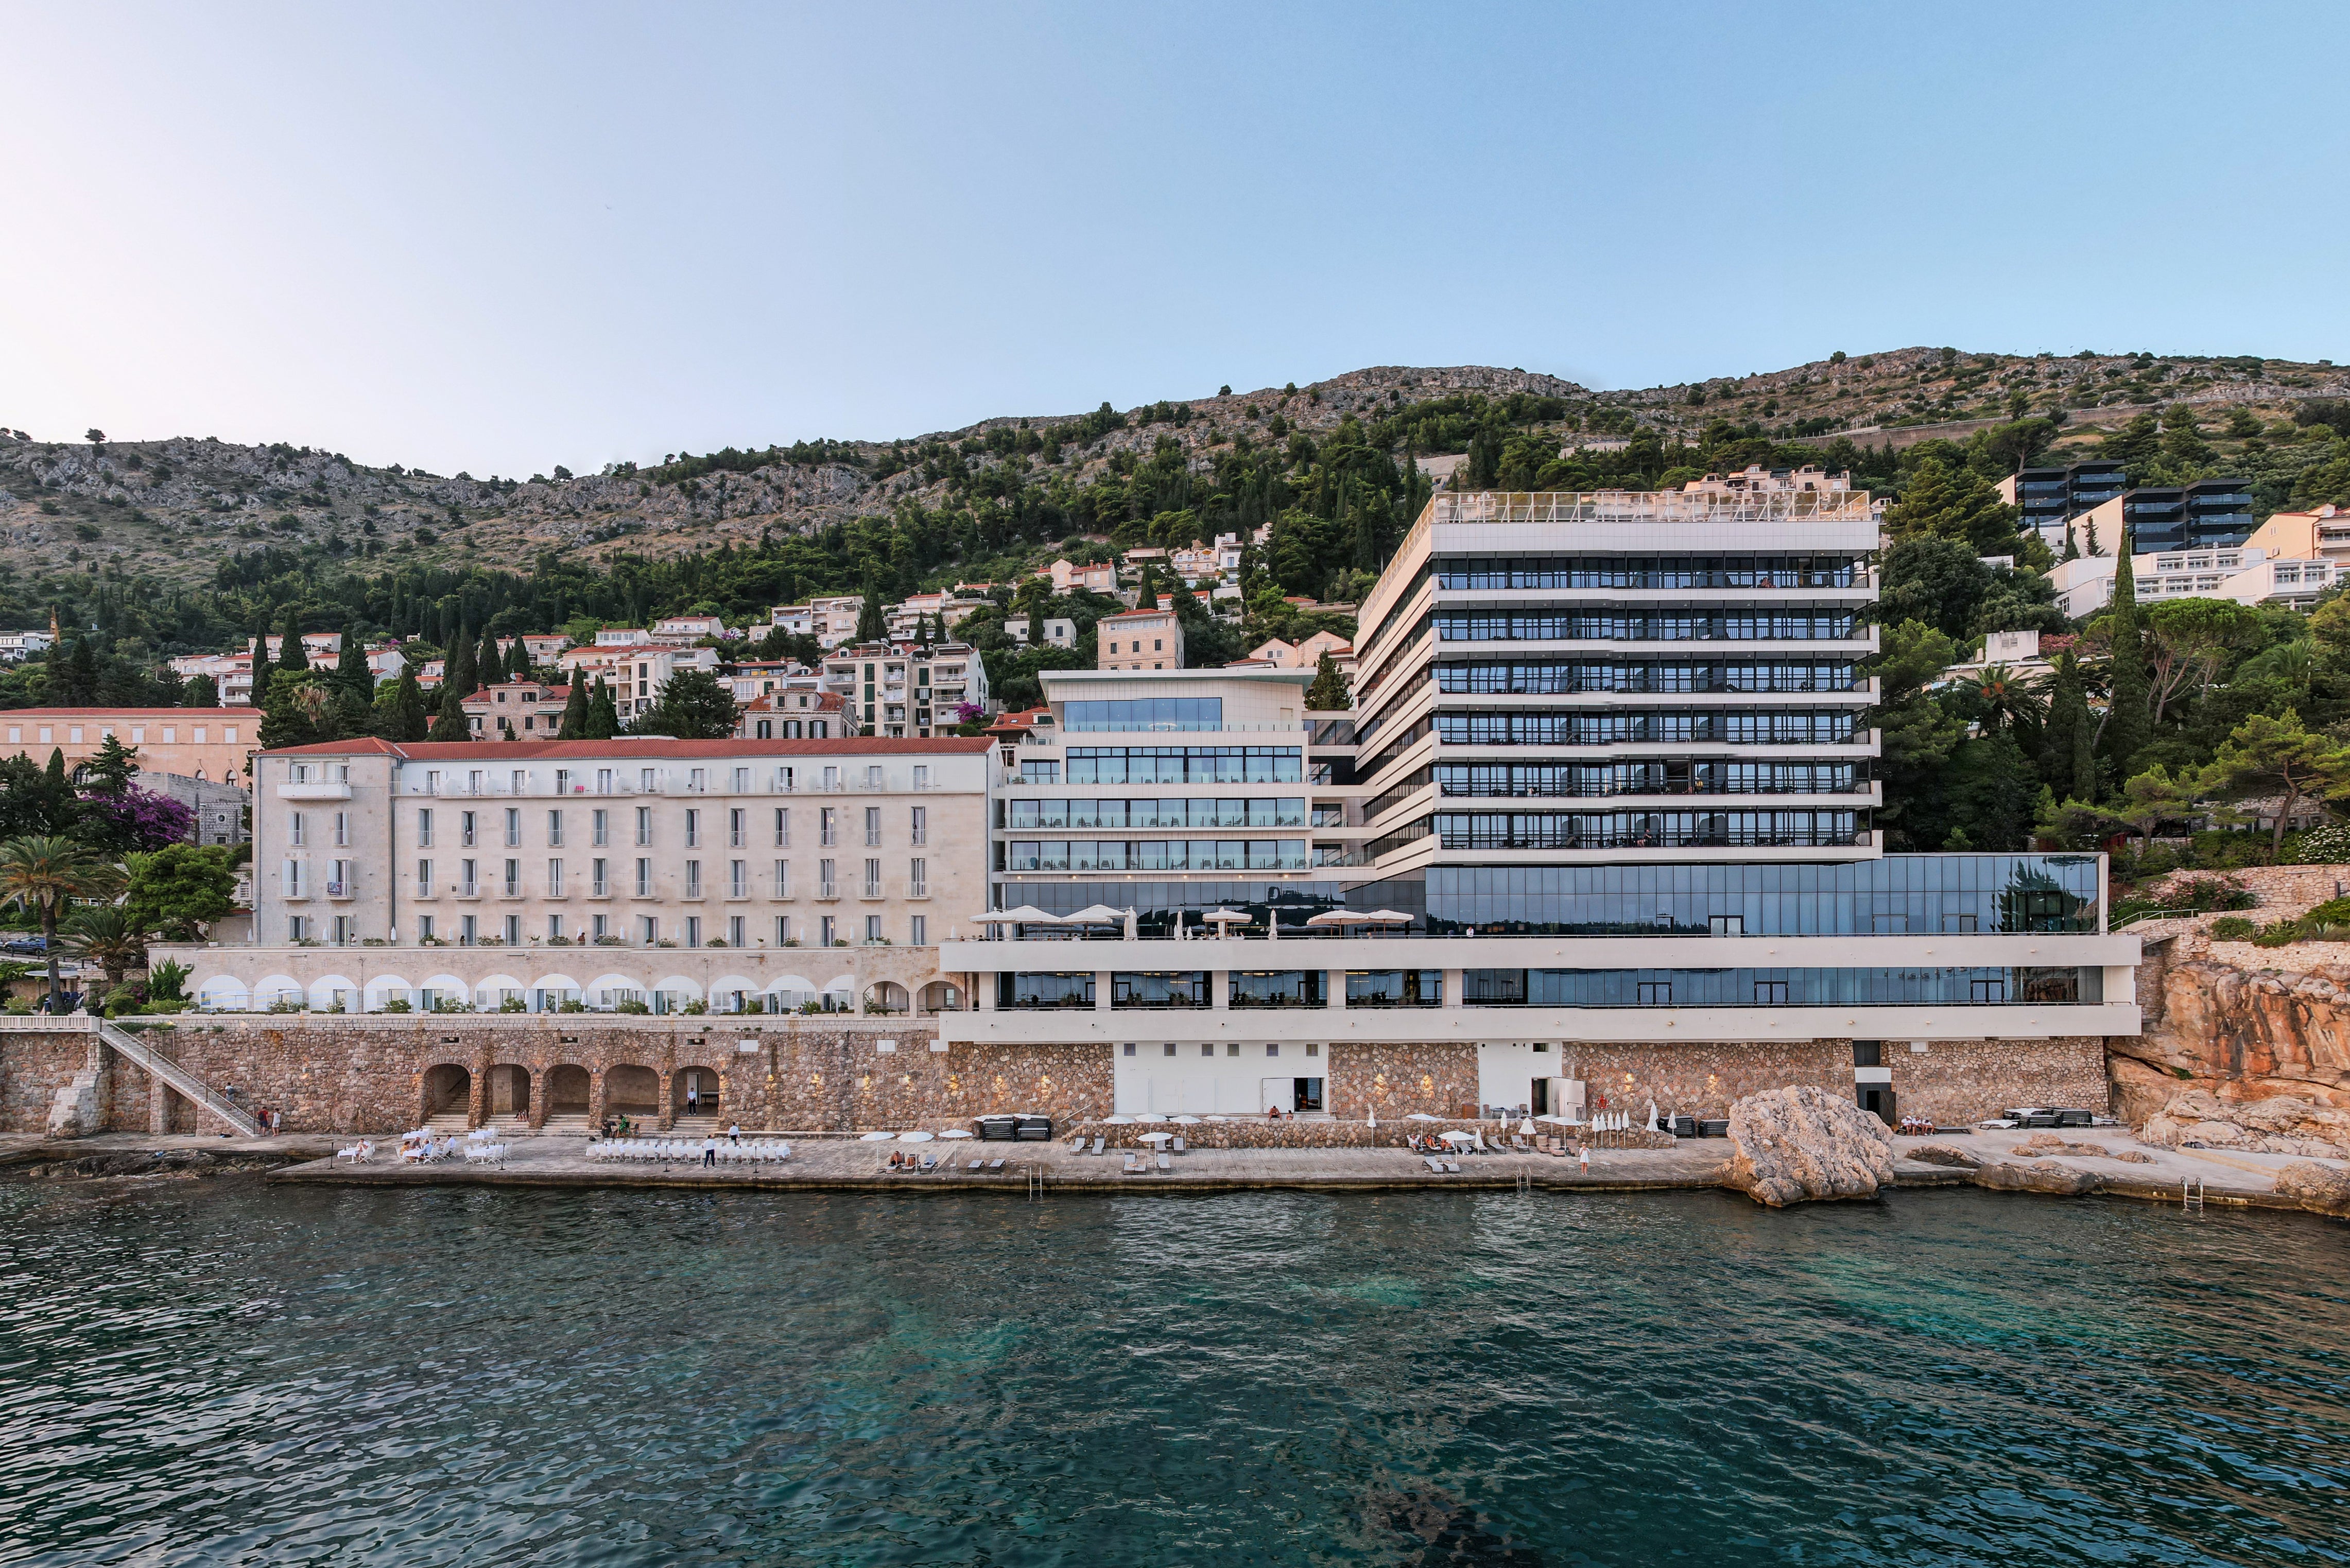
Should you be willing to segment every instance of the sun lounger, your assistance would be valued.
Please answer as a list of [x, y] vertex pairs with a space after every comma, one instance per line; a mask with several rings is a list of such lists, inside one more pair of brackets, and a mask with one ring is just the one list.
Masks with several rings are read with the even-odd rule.
[[1443, 1162], [1432, 1157], [1424, 1157], [1424, 1162], [1433, 1174], [1444, 1174], [1444, 1166]]
[[921, 1158], [920, 1168], [920, 1171], [926, 1174], [931, 1173], [938, 1168], [939, 1162], [936, 1157], [926, 1155]]
[[996, 1158], [988, 1162], [986, 1168], [991, 1173], [1000, 1173], [1003, 1169], [1006, 1161], [1002, 1158]]
[[1461, 1168], [1458, 1161], [1444, 1161], [1446, 1172], [1450, 1174], [1460, 1174]]
[[1180, 1154], [1188, 1152], [1188, 1147], [1185, 1139], [1181, 1136], [1177, 1136], [1172, 1139], [1171, 1148], [1173, 1153]]
[[1165, 1153], [1159, 1153], [1156, 1158], [1157, 1168], [1162, 1172], [1171, 1171], [1171, 1157]]
[[1123, 1167], [1123, 1174], [1144, 1174], [1148, 1168], [1138, 1155], [1128, 1155]]
[[969, 1163], [968, 1168], [969, 1171], [979, 1171], [983, 1169], [984, 1163], [983, 1159], [973, 1158]]
[[1512, 1149], [1515, 1152], [1525, 1153], [1533, 1151], [1523, 1135], [1513, 1135], [1511, 1141]]
[[1097, 1135], [1093, 1139], [1090, 1153], [1095, 1156], [1100, 1156], [1104, 1151], [1106, 1141], [1105, 1136]]

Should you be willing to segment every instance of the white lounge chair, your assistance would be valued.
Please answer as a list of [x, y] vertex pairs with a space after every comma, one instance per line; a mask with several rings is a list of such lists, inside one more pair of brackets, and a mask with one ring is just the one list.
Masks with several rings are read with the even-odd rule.
[[1425, 1163], [1432, 1174], [1444, 1174], [1444, 1162], [1433, 1157], [1423, 1157]]
[[1161, 1172], [1171, 1172], [1172, 1165], [1170, 1155], [1162, 1152], [1156, 1156], [1156, 1161], [1157, 1168]]

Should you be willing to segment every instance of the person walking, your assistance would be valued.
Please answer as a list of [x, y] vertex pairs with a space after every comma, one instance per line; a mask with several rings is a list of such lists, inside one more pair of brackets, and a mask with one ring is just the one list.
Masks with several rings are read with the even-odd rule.
[[715, 1160], [716, 1141], [714, 1136], [706, 1136], [704, 1141], [702, 1164], [704, 1168], [714, 1168]]
[[731, 1142], [738, 1147], [740, 1143], [740, 1131], [739, 1123], [730, 1125], [729, 1135]]

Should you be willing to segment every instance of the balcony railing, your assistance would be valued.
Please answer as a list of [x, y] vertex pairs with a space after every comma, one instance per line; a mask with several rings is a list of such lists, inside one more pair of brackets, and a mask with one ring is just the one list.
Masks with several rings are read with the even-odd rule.
[[877, 899], [882, 897], [882, 887], [879, 881], [868, 881], [863, 884], [862, 898], [868, 899]]
[[591, 897], [600, 898], [609, 897], [609, 885], [606, 880], [598, 879], [591, 883]]
[[928, 897], [926, 881], [917, 880], [910, 883], [908, 896], [911, 898], [920, 898]]
[[472, 898], [478, 897], [478, 885], [473, 882], [462, 882], [453, 888], [454, 896], [462, 898]]
[[820, 883], [817, 897], [821, 899], [833, 899], [837, 898], [837, 885], [830, 880]]

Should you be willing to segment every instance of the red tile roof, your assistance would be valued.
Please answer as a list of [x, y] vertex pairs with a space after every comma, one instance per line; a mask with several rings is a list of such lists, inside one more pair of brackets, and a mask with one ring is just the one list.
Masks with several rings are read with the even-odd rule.
[[0, 721], [16, 722], [29, 718], [40, 720], [72, 719], [136, 719], [143, 721], [187, 718], [200, 721], [213, 718], [232, 719], [258, 718], [262, 711], [249, 706], [235, 706], [222, 708], [200, 709], [166, 707], [156, 708], [46, 707], [0, 711]]
[[384, 754], [414, 761], [568, 759], [619, 758], [708, 758], [820, 755], [961, 754], [985, 752], [991, 743], [984, 737], [895, 738], [845, 737], [827, 740], [669, 740], [649, 737], [618, 737], [608, 740], [432, 742], [392, 742], [372, 736], [275, 750], [267, 755], [328, 755]]

